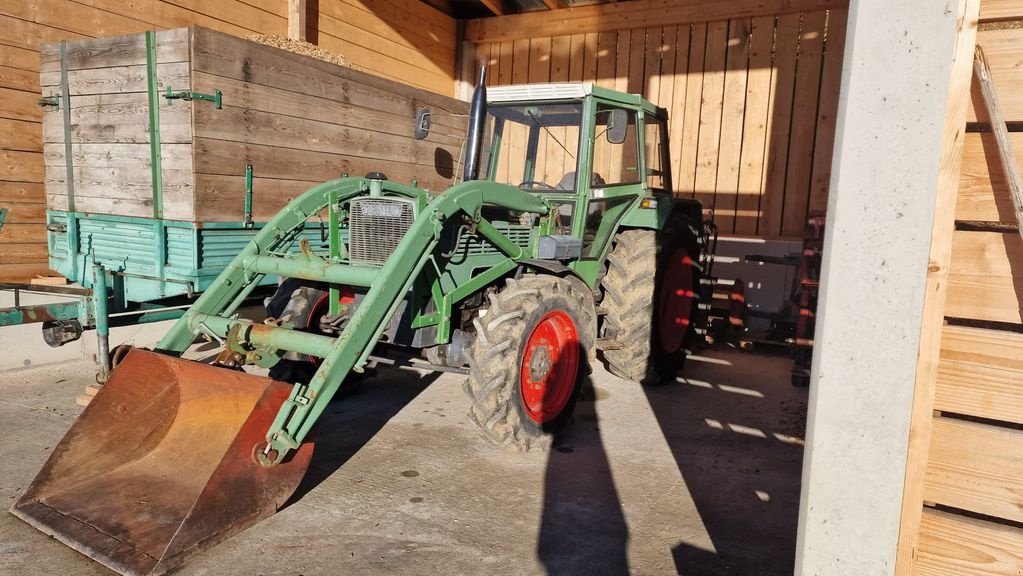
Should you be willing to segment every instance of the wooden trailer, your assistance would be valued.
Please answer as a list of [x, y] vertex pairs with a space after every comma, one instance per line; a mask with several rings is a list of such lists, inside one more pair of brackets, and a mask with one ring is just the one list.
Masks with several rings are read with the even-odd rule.
[[125, 278], [123, 300], [139, 302], [202, 290], [263, 222], [278, 212], [288, 201], [318, 183], [342, 176], [380, 172], [391, 179], [439, 191], [452, 185], [465, 131], [466, 103], [321, 60], [200, 27], [192, 27], [108, 38], [50, 44], [42, 48], [40, 83], [45, 107], [43, 126], [49, 260], [50, 268], [85, 286], [92, 284], [85, 262], [97, 262]]

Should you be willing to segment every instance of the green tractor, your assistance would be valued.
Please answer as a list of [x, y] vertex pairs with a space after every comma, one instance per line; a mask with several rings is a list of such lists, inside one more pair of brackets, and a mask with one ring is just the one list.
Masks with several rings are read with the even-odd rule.
[[[610, 372], [645, 385], [676, 378], [699, 315], [702, 280], [709, 268], [708, 235], [699, 202], [672, 196], [666, 111], [641, 98], [586, 84], [537, 84], [484, 88], [482, 74], [470, 115], [462, 182], [439, 194], [390, 181], [378, 173], [326, 182], [299, 196], [265, 226], [164, 337], [155, 350], [116, 350], [117, 367], [12, 511], [31, 524], [120, 572], [138, 574], [161, 573], [194, 553], [274, 513], [291, 495], [307, 468], [315, 441], [314, 424], [340, 388], [378, 362], [465, 373], [464, 388], [471, 401], [470, 418], [496, 443], [527, 449], [544, 445], [569, 418], [599, 349]], [[238, 317], [238, 308], [267, 275], [285, 279], [267, 305], [270, 317], [263, 324]], [[201, 336], [221, 347], [212, 366], [178, 358]], [[325, 221], [324, 244], [309, 244], [307, 230]], [[270, 369], [271, 380], [243, 372], [245, 364]]]

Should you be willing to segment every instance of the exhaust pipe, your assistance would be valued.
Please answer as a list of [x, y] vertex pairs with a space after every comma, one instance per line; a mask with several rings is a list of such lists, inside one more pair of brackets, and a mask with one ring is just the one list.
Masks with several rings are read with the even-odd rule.
[[486, 65], [481, 65], [478, 80], [472, 97], [466, 141], [466, 152], [463, 175], [463, 181], [475, 180], [479, 178], [480, 158], [484, 133], [484, 123], [487, 111], [486, 74]]

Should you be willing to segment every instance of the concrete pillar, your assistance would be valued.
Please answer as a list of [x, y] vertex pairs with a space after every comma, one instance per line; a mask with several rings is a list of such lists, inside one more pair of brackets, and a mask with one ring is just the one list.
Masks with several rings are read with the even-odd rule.
[[795, 572], [800, 575], [886, 575], [894, 572], [927, 265], [955, 33], [956, 2], [851, 0], [839, 109], [812, 374]]

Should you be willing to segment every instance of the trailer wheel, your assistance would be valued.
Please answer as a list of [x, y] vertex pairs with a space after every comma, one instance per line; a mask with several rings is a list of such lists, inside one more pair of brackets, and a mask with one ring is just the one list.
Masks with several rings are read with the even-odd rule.
[[692, 320], [697, 304], [696, 290], [699, 282], [699, 274], [687, 241], [671, 240], [659, 256], [658, 251], [657, 232], [650, 230], [626, 230], [617, 235], [614, 247], [608, 256], [608, 270], [601, 282], [604, 295], [601, 305], [606, 311], [602, 328], [602, 337], [617, 341], [619, 347], [603, 351], [609, 371], [622, 378], [649, 385], [673, 381], [684, 360], [684, 349], [692, 334]]
[[[294, 278], [287, 278], [280, 285], [274, 295], [265, 303], [268, 316], [293, 325], [295, 329], [303, 332], [320, 333], [318, 326], [320, 317], [327, 313], [329, 306], [327, 299], [330, 291], [326, 284]], [[289, 352], [269, 370], [269, 378], [283, 382], [307, 384], [319, 367], [320, 359], [315, 357], [302, 355], [294, 352]], [[354, 296], [343, 291], [341, 297], [342, 303], [354, 301]]]
[[468, 417], [478, 425], [487, 438], [502, 446], [511, 444], [523, 450], [549, 447], [552, 433], [568, 422], [578, 398], [583, 381], [588, 375], [595, 342], [595, 313], [591, 295], [571, 280], [547, 275], [534, 275], [508, 280], [505, 288], [490, 296], [490, 305], [485, 314], [475, 320], [476, 337], [469, 354], [470, 373], [462, 386], [472, 402]]

